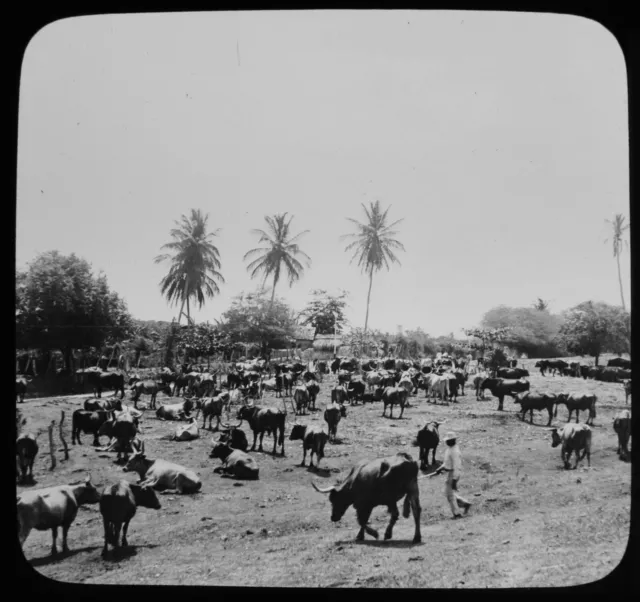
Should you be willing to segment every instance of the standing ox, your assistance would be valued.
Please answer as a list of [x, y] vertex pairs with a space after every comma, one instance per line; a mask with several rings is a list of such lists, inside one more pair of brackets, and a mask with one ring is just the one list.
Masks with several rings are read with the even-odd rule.
[[203, 400], [196, 402], [196, 408], [202, 411], [203, 419], [202, 429], [205, 429], [207, 418], [209, 419], [209, 430], [212, 430], [212, 421], [215, 416], [217, 421], [216, 430], [219, 430], [221, 420], [222, 412], [228, 398], [228, 395], [222, 394], [212, 398]]
[[63, 551], [68, 553], [67, 536], [70, 527], [76, 517], [79, 505], [98, 503], [99, 499], [99, 492], [91, 482], [89, 475], [83, 484], [75, 485], [65, 485], [29, 491], [25, 491], [17, 497], [17, 507], [19, 531], [19, 539], [22, 547], [32, 528], [41, 531], [52, 530], [52, 545], [51, 556], [57, 554], [56, 543], [58, 528], [62, 527], [63, 539]]
[[617, 452], [622, 460], [628, 460], [630, 456], [628, 446], [628, 442], [631, 435], [631, 412], [628, 410], [622, 410], [616, 415], [613, 423], [613, 427], [618, 437], [618, 445]]
[[310, 408], [314, 411], [316, 411], [316, 402], [317, 396], [319, 392], [319, 386], [316, 381], [311, 381], [306, 384], [307, 390], [309, 394], [309, 398]]
[[[557, 395], [557, 404], [564, 404], [569, 411], [568, 422], [571, 421], [572, 412], [576, 410], [576, 423], [579, 423], [579, 413], [581, 410], [588, 411], [589, 415], [586, 421], [586, 425], [593, 425], [593, 421], [596, 416], [596, 405], [597, 397], [595, 394], [577, 393], [562, 393]], [[557, 406], [554, 415], [557, 415]]]
[[383, 404], [384, 404], [382, 417], [385, 417], [386, 408], [389, 404], [390, 408], [390, 413], [389, 418], [393, 418], [393, 405], [400, 405], [400, 414], [399, 418], [402, 418], [406, 402], [409, 394], [406, 389], [399, 387], [387, 387], [384, 391], [382, 398]]
[[324, 413], [324, 419], [328, 425], [329, 440], [335, 443], [338, 425], [342, 417], [346, 417], [346, 407], [335, 402], [327, 406]]
[[26, 483], [28, 478], [33, 483], [33, 467], [34, 461], [39, 449], [37, 442], [37, 437], [31, 434], [22, 434], [17, 438], [16, 445], [16, 453], [21, 474], [21, 482]]
[[437, 448], [439, 444], [439, 426], [445, 422], [431, 421], [418, 431], [415, 443], [419, 446], [420, 469], [423, 470], [429, 465], [429, 453], [432, 449], [432, 464], [436, 464], [435, 456]]
[[284, 434], [286, 414], [279, 409], [273, 408], [262, 408], [255, 406], [242, 406], [237, 413], [237, 419], [241, 420], [237, 427], [241, 425], [243, 420], [247, 420], [253, 433], [253, 443], [251, 451], [255, 450], [256, 443], [258, 435], [260, 435], [259, 451], [263, 451], [263, 439], [265, 433], [273, 435], [274, 443], [272, 454], [276, 454], [277, 445], [281, 445], [281, 455], [285, 456], [284, 445]]
[[321, 427], [313, 425], [309, 426], [294, 424], [289, 439], [292, 440], [302, 440], [303, 444], [303, 458], [300, 466], [305, 466], [306, 457], [307, 451], [310, 451], [310, 468], [314, 468], [313, 461], [313, 454], [315, 453], [317, 461], [316, 468], [319, 468], [319, 464], [324, 455], [324, 448], [329, 436], [323, 431]]
[[409, 454], [399, 453], [394, 456], [363, 462], [353, 467], [341, 484], [321, 489], [312, 483], [317, 492], [328, 493], [332, 508], [331, 521], [338, 522], [352, 504], [355, 508], [360, 529], [356, 538], [359, 542], [363, 540], [365, 531], [378, 540], [378, 531], [367, 525], [373, 508], [382, 505], [386, 506], [392, 516], [385, 532], [384, 539], [388, 541], [392, 536], [393, 527], [399, 518], [397, 502], [404, 497], [403, 517], [408, 518], [412, 510], [415, 523], [415, 531], [413, 543], [421, 543], [420, 522], [421, 511], [417, 478], [418, 474], [418, 464]]
[[293, 395], [295, 406], [296, 414], [301, 414], [305, 413], [310, 401], [309, 395], [309, 391], [305, 385], [299, 385], [295, 387]]
[[150, 401], [149, 406], [152, 410], [156, 408], [156, 400], [158, 392], [162, 391], [171, 397], [171, 388], [169, 383], [158, 382], [151, 380], [145, 380], [143, 381], [138, 381], [132, 384], [131, 388], [133, 395], [134, 406], [137, 410], [137, 402], [139, 401], [141, 393], [142, 394], [150, 395]]
[[487, 378], [482, 382], [480, 386], [482, 390], [489, 389], [494, 397], [497, 397], [499, 401], [498, 411], [503, 411], [503, 407], [504, 397], [507, 396], [514, 398], [517, 393], [529, 391], [530, 387], [530, 383], [526, 379], [511, 380], [496, 378]]
[[176, 490], [181, 494], [195, 493], [201, 490], [202, 482], [195, 472], [180, 465], [160, 459], [151, 460], [147, 458], [145, 454], [137, 452], [132, 455], [123, 470], [127, 472], [131, 471], [139, 473], [139, 484], [148, 486], [158, 490]]
[[[552, 448], [562, 444], [561, 451], [561, 455], [565, 470], [570, 468], [569, 460], [572, 453], [575, 452], [576, 459], [574, 469], [576, 469], [580, 460], [582, 460], [586, 454], [589, 466], [590, 468], [591, 438], [591, 431], [590, 427], [584, 424], [580, 424], [568, 423], [564, 427], [551, 429], [552, 437]], [[582, 452], [581, 456], [578, 452]]]
[[102, 553], [103, 558], [107, 556], [109, 543], [115, 548], [119, 547], [119, 536], [122, 528], [122, 547], [128, 546], [127, 535], [129, 523], [134, 516], [138, 506], [154, 509], [160, 509], [161, 505], [155, 492], [151, 487], [134, 484], [121, 479], [118, 483], [106, 486], [103, 490], [99, 502], [99, 507], [103, 518], [104, 536], [105, 541]]
[[521, 419], [523, 421], [528, 410], [530, 414], [530, 424], [533, 424], [533, 411], [536, 410], [540, 411], [547, 410], [549, 416], [547, 426], [551, 425], [552, 420], [554, 413], [554, 407], [558, 401], [556, 395], [549, 393], [532, 393], [528, 391], [527, 392], [516, 394], [514, 398], [514, 403], [520, 404], [522, 412]]
[[75, 410], [72, 415], [72, 444], [82, 444], [80, 437], [80, 433], [93, 434], [94, 437], [93, 446], [100, 446], [99, 435], [100, 427], [106, 422], [114, 418], [114, 413], [109, 411], [97, 411]]

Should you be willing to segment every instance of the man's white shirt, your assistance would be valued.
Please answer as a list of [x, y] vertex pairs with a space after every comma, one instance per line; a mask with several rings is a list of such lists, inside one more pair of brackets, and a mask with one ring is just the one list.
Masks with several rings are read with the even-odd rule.
[[459, 448], [457, 444], [451, 447], [447, 446], [445, 451], [443, 464], [444, 468], [453, 471], [452, 479], [456, 479], [460, 478], [461, 469], [462, 465], [461, 453]]

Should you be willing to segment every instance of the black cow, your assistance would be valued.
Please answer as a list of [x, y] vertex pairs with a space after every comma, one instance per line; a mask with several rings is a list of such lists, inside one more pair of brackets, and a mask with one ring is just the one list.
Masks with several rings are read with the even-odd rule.
[[84, 410], [89, 411], [122, 411], [122, 401], [116, 398], [106, 399], [95, 399], [85, 399], [83, 406]]
[[119, 372], [101, 372], [93, 371], [88, 373], [87, 371], [88, 381], [93, 388], [94, 394], [95, 397], [100, 398], [103, 390], [113, 389], [116, 394], [119, 390], [121, 394], [121, 399], [123, 399], [125, 394], [124, 388], [125, 386], [125, 378], [123, 373]]
[[272, 454], [275, 455], [277, 445], [281, 445], [281, 455], [285, 456], [284, 445], [284, 434], [286, 414], [279, 409], [273, 408], [261, 408], [257, 406], [245, 406], [238, 408], [237, 417], [240, 421], [239, 427], [243, 420], [247, 420], [253, 433], [253, 443], [251, 451], [255, 450], [256, 443], [258, 435], [260, 435], [259, 451], [263, 451], [262, 443], [265, 433], [273, 435], [274, 443]]
[[230, 447], [243, 451], [247, 451], [248, 447], [248, 443], [247, 438], [243, 430], [225, 425], [223, 425], [219, 439], [219, 442], [229, 444]]
[[497, 378], [487, 378], [479, 385], [484, 396], [484, 389], [489, 389], [494, 397], [497, 397], [499, 401], [498, 411], [503, 411], [503, 402], [505, 396], [515, 397], [515, 394], [531, 390], [530, 389], [530, 383], [524, 379], [512, 380]]
[[499, 368], [497, 371], [497, 377], [507, 379], [517, 379], [525, 377], [529, 377], [529, 373], [526, 369], [518, 368]]
[[336, 358], [331, 362], [330, 367], [332, 374], [336, 374], [340, 366], [341, 362], [340, 358]]
[[80, 433], [93, 434], [94, 438], [93, 445], [98, 447], [100, 444], [98, 432], [101, 426], [106, 422], [114, 418], [114, 413], [110, 411], [97, 411], [75, 410], [72, 415], [72, 444], [76, 445], [76, 440], [79, 445], [81, 445]]
[[314, 468], [313, 461], [314, 452], [316, 456], [316, 468], [319, 468], [319, 464], [324, 456], [324, 449], [328, 436], [320, 426], [313, 425], [309, 426], [298, 424], [293, 424], [289, 439], [292, 440], [302, 440], [303, 444], [303, 458], [300, 466], [305, 466], [306, 457], [307, 451], [310, 451], [310, 468]]
[[156, 409], [156, 400], [158, 392], [161, 391], [165, 392], [167, 395], [171, 395], [170, 383], [163, 383], [152, 380], [136, 381], [131, 387], [133, 394], [134, 407], [137, 409], [137, 403], [139, 400], [141, 394], [145, 394], [150, 395], [150, 400], [149, 407], [152, 409]]
[[385, 417], [386, 410], [387, 406], [390, 406], [390, 414], [389, 418], [393, 418], [393, 405], [400, 405], [400, 414], [399, 418], [402, 418], [405, 405], [409, 395], [405, 388], [399, 387], [387, 387], [384, 391], [382, 397], [383, 404], [384, 404], [382, 417]]
[[630, 360], [620, 357], [614, 358], [608, 361], [607, 367], [617, 367], [629, 370], [631, 370], [632, 365]]
[[224, 476], [231, 476], [238, 479], [255, 480], [259, 480], [259, 468], [255, 459], [251, 456], [243, 451], [233, 448], [225, 442], [214, 442], [214, 446], [210, 453], [209, 457], [221, 459], [224, 464], [214, 469], [214, 473], [220, 473]]
[[346, 407], [334, 402], [326, 407], [324, 414], [324, 419], [328, 425], [329, 440], [334, 442], [337, 434], [337, 427], [342, 417], [346, 417]]
[[319, 392], [319, 385], [314, 381], [309, 381], [306, 386], [309, 396], [309, 400], [312, 410], [315, 411], [316, 409], [316, 402], [317, 396]]
[[346, 387], [339, 385], [341, 386], [335, 386], [331, 391], [331, 401], [340, 404], [344, 404], [348, 399], [348, 393]]
[[[577, 393], [561, 393], [557, 395], [557, 404], [564, 404], [569, 411], [568, 422], [570, 422], [572, 413], [575, 409], [576, 413], [576, 423], [579, 423], [579, 412], [582, 410], [589, 412], [589, 416], [586, 422], [587, 425], [593, 425], [593, 421], [596, 416], [596, 407], [597, 397], [595, 394]], [[554, 415], [557, 415], [557, 405], [556, 408]]]
[[540, 411], [547, 410], [549, 417], [547, 426], [551, 425], [552, 420], [554, 413], [554, 407], [558, 400], [556, 395], [548, 393], [533, 393], [528, 391], [514, 395], [514, 403], [520, 404], [522, 412], [520, 420], [524, 421], [527, 410], [530, 414], [530, 423], [533, 424], [533, 411], [536, 410]]
[[347, 388], [347, 395], [350, 405], [355, 401], [362, 400], [362, 397], [366, 390], [366, 386], [365, 383], [359, 380], [355, 380], [348, 383]]
[[621, 410], [615, 417], [613, 427], [618, 437], [618, 445], [617, 452], [622, 460], [628, 460], [630, 456], [628, 446], [628, 442], [631, 435], [631, 412], [628, 410]]
[[39, 449], [35, 435], [29, 434], [22, 434], [17, 438], [16, 445], [16, 454], [21, 474], [21, 482], [26, 483], [28, 479], [33, 483], [33, 465]]
[[432, 451], [432, 464], [436, 463], [435, 457], [437, 448], [439, 444], [439, 427], [442, 423], [435, 421], [431, 421], [419, 430], [415, 442], [419, 447], [420, 470], [424, 470], [429, 464], [429, 451]]
[[367, 524], [374, 508], [381, 505], [386, 506], [392, 516], [384, 536], [385, 541], [392, 537], [393, 528], [399, 517], [397, 502], [404, 497], [403, 517], [408, 518], [412, 511], [416, 528], [412, 543], [421, 543], [420, 522], [421, 511], [417, 479], [418, 475], [418, 464], [408, 453], [399, 453], [394, 456], [363, 462], [353, 467], [345, 479], [340, 484], [321, 489], [313, 482], [312, 486], [319, 492], [328, 493], [332, 508], [331, 521], [338, 522], [352, 504], [355, 508], [360, 529], [356, 538], [359, 542], [363, 540], [365, 531], [377, 539], [379, 536], [377, 531]]

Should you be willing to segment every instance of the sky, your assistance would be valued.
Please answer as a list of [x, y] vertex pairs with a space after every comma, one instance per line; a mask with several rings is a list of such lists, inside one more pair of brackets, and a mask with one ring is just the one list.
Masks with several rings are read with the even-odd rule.
[[[374, 274], [368, 326], [385, 331], [421, 328], [435, 337], [478, 325], [484, 313], [496, 305], [529, 306], [541, 296], [555, 313], [589, 299], [620, 305], [617, 270], [605, 220], [629, 212], [629, 171], [627, 81], [624, 56], [614, 36], [597, 22], [569, 15], [455, 11], [325, 11], [217, 12], [85, 16], [52, 22], [34, 35], [24, 53], [19, 98], [16, 248], [17, 269], [22, 269], [40, 253], [55, 249], [64, 254], [75, 252], [107, 275], [110, 287], [125, 299], [134, 318], [170, 321], [179, 311], [160, 295], [159, 284], [168, 267], [153, 263], [176, 220], [196, 207], [209, 214], [225, 277], [220, 294], [192, 314], [197, 322], [219, 318], [237, 294], [255, 290], [263, 280], [251, 280], [242, 257], [259, 242], [252, 229], [265, 227], [264, 215], [289, 212], [293, 231], [311, 230], [299, 242], [313, 262], [293, 288], [283, 278], [275, 293], [299, 311], [310, 299], [310, 290], [349, 291], [348, 319], [353, 326], [364, 326], [368, 283], [339, 237], [354, 230], [347, 218], [365, 220], [362, 205], [379, 200], [392, 220], [403, 219], [395, 230], [406, 251], [397, 253], [401, 264]], [[630, 297], [629, 251], [623, 250], [621, 266], [626, 304]]]

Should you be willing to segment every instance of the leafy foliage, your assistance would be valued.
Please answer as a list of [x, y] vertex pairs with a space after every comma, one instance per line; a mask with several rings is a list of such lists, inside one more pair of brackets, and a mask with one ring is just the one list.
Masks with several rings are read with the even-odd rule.
[[559, 333], [569, 352], [581, 355], [590, 355], [596, 357], [596, 365], [600, 354], [607, 352], [620, 353], [629, 351], [627, 334], [631, 316], [621, 308], [613, 306], [600, 302], [586, 301], [565, 312], [565, 319]]
[[212, 356], [227, 350], [231, 343], [229, 335], [221, 332], [220, 328], [209, 323], [202, 323], [197, 325], [186, 325], [181, 327], [177, 337], [177, 343], [184, 351], [187, 360], [195, 360], [200, 357], [207, 357]]
[[341, 333], [347, 323], [344, 313], [345, 308], [347, 305], [346, 299], [349, 292], [343, 291], [337, 295], [331, 295], [325, 290], [319, 290], [317, 289], [312, 291], [313, 298], [300, 314], [300, 322], [302, 326], [311, 325], [315, 330], [315, 334], [325, 335], [334, 333], [334, 326], [339, 334]]
[[381, 333], [374, 331], [365, 332], [363, 328], [354, 328], [342, 337], [342, 346], [347, 348], [352, 356], [357, 357], [373, 355], [383, 350], [383, 345], [379, 342], [382, 337]]
[[292, 341], [295, 335], [296, 321], [292, 309], [280, 299], [274, 299], [273, 303], [266, 298], [266, 293], [263, 289], [258, 292], [238, 295], [233, 301], [231, 306], [222, 316], [222, 321], [220, 325], [220, 332], [228, 336], [231, 343], [259, 344], [263, 354], [267, 352], [268, 348], [284, 348]]
[[499, 327], [491, 328], [481, 328], [465, 329], [464, 332], [468, 337], [473, 337], [469, 344], [469, 348], [478, 350], [483, 354], [486, 350], [498, 347], [506, 341], [511, 329], [508, 327]]
[[132, 332], [133, 324], [125, 303], [116, 293], [110, 290], [105, 274], [93, 275], [89, 263], [73, 254], [64, 257], [57, 250], [39, 254], [26, 271], [17, 273], [16, 308], [16, 335], [18, 348], [36, 348], [50, 350], [57, 349], [66, 350], [68, 358], [71, 349], [97, 347], [127, 338]]

